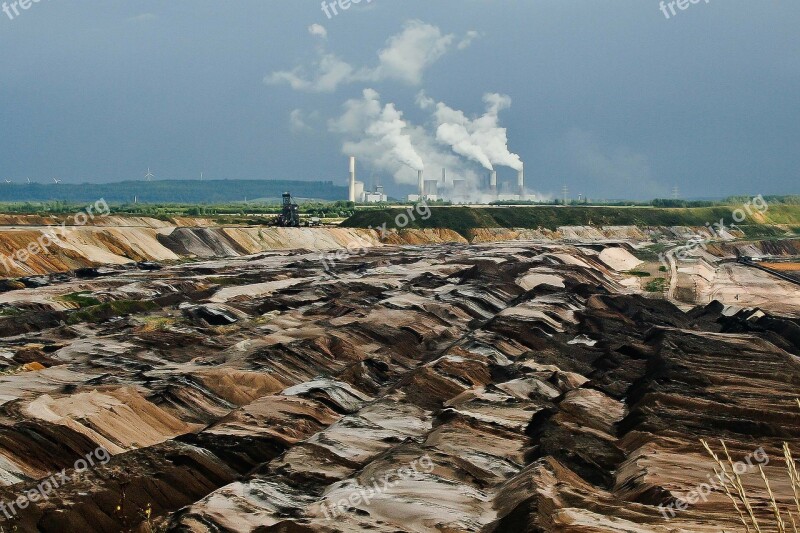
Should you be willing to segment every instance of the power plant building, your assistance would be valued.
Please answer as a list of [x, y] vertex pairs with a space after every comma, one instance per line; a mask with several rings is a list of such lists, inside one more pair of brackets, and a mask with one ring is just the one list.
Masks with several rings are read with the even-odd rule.
[[423, 196], [426, 200], [435, 201], [439, 198], [438, 194], [438, 190], [439, 182], [436, 180], [425, 180], [423, 190]]
[[[465, 179], [451, 179], [452, 186], [447, 182], [447, 169], [442, 168], [441, 180], [425, 180], [423, 170], [417, 170], [417, 193], [407, 195], [407, 200], [411, 202], [417, 202], [424, 199], [429, 201], [447, 200], [459, 203], [478, 201], [490, 202], [487, 198], [506, 201], [526, 200], [524, 173], [524, 167], [520, 167], [517, 173], [516, 188], [512, 182], [504, 181], [500, 189], [496, 170], [492, 170], [485, 179], [474, 185], [469, 184]], [[380, 203], [387, 202], [388, 198], [382, 186], [376, 186], [375, 191], [367, 191], [363, 182], [356, 181], [356, 158], [352, 156], [349, 159], [349, 201], [359, 203]]]

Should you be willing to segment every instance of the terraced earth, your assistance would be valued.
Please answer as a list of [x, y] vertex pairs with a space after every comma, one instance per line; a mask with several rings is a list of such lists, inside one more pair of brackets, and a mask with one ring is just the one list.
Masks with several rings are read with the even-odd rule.
[[[514, 243], [379, 247], [337, 261], [331, 273], [326, 273], [317, 253], [283, 251], [142, 270], [131, 265], [52, 276], [38, 286], [4, 293], [0, 328], [2, 419], [0, 423], [0, 520], [4, 531], [81, 532], [157, 531], [192, 532], [462, 532], [730, 532], [743, 530], [724, 493], [716, 491], [672, 514], [668, 507], [707, 481], [714, 470], [698, 439], [725, 439], [734, 459], [745, 458], [760, 446], [771, 459], [765, 470], [780, 501], [789, 502], [790, 492], [779, 459], [781, 442], [800, 437], [800, 412], [795, 403], [800, 376], [798, 320], [751, 310], [730, 311], [717, 302], [685, 312], [668, 302], [637, 293], [602, 258], [604, 246]], [[742, 477], [765, 524], [771, 512], [758, 472], [750, 468]], [[76, 461], [101, 449], [108, 459], [75, 471]], [[60, 472], [64, 482], [41, 498], [42, 483]]]

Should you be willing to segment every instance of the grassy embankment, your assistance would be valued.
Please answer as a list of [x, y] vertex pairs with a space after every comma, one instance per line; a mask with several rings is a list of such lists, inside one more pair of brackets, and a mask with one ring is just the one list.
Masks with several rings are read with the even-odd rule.
[[[470, 230], [482, 228], [555, 229], [564, 226], [636, 226], [640, 227], [657, 226], [691, 226], [700, 227], [724, 220], [727, 228], [733, 221], [733, 211], [739, 207], [667, 208], [563, 207], [551, 206], [536, 206], [530, 207], [486, 208], [450, 207], [431, 207], [431, 216], [423, 221], [416, 212], [415, 219], [406, 228], [449, 228], [470, 239]], [[739, 225], [749, 236], [767, 237], [781, 235], [786, 232], [773, 226], [796, 227], [800, 225], [800, 205], [774, 205], [763, 215], [756, 212]], [[341, 225], [354, 228], [379, 227], [385, 222], [389, 228], [396, 228], [395, 218], [406, 211], [402, 209], [360, 210]]]

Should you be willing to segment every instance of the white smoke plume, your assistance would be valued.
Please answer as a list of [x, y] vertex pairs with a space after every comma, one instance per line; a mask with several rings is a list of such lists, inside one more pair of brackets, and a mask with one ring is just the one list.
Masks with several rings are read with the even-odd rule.
[[[350, 99], [344, 105], [344, 113], [338, 118], [330, 121], [328, 129], [345, 137], [343, 145], [343, 153], [361, 158], [370, 164], [375, 169], [391, 172], [400, 183], [412, 184], [416, 182], [416, 171], [424, 169], [423, 159], [415, 149], [407, 123], [403, 118], [402, 112], [398, 111], [392, 103], [382, 105], [379, 93], [371, 89], [365, 89], [361, 99]], [[406, 170], [409, 168], [414, 171], [413, 175]]]
[[437, 125], [436, 136], [438, 141], [451, 147], [453, 151], [478, 163], [488, 170], [493, 170], [495, 165], [505, 166], [520, 171], [524, 166], [519, 156], [508, 149], [507, 130], [499, 125], [499, 113], [511, 106], [511, 97], [494, 93], [486, 94], [483, 99], [487, 110], [481, 117], [471, 118], [461, 111], [453, 109], [441, 102], [437, 103], [423, 93], [420, 93], [417, 100], [422, 109], [433, 110], [433, 115]]
[[345, 155], [354, 155], [374, 171], [385, 171], [392, 175], [397, 184], [417, 185], [417, 170], [430, 169], [429, 179], [436, 179], [442, 168], [447, 169], [449, 177], [448, 186], [452, 187], [453, 179], [462, 179], [475, 186], [479, 183], [480, 177], [459, 155], [444, 147], [425, 127], [409, 123], [393, 103], [383, 104], [378, 93], [371, 89], [365, 89], [361, 98], [347, 101], [341, 116], [329, 122], [329, 130], [344, 137], [342, 150]]

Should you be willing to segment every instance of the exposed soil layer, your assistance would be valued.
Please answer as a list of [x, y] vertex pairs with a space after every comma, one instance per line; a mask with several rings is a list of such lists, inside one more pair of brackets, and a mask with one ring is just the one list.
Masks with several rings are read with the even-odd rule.
[[[283, 228], [252, 226], [221, 226], [202, 218], [176, 218], [168, 222], [145, 217], [97, 217], [84, 226], [75, 225], [74, 221], [48, 217], [0, 215], [0, 293], [20, 282], [8, 278], [32, 277], [111, 265], [131, 265], [152, 262], [176, 262], [185, 260], [244, 256], [278, 250], [304, 250], [325, 253], [358, 253], [363, 249], [383, 246], [482, 243], [509, 241], [605, 243], [624, 242], [637, 246], [654, 242], [681, 244], [698, 237], [714, 242], [719, 238], [702, 225], [658, 226], [659, 217], [644, 225], [604, 225], [608, 217], [592, 218], [591, 210], [578, 209], [582, 214], [576, 222], [584, 225], [549, 225], [507, 226], [489, 221], [483, 225], [476, 225], [480, 218], [466, 225], [450, 224], [450, 218], [439, 215], [423, 220], [419, 213], [413, 212], [414, 223], [404, 228], [395, 228], [396, 216], [389, 224], [359, 225], [357, 216], [341, 227]], [[739, 253], [746, 255], [800, 255], [800, 240], [765, 240], [750, 244], [709, 242], [706, 246], [716, 257], [727, 257]], [[762, 225], [757, 227], [775, 236], [789, 235], [786, 227]], [[438, 208], [433, 213], [453, 214], [477, 210]], [[725, 239], [742, 238], [746, 233], [731, 229]], [[540, 213], [549, 212], [549, 208], [535, 208], [523, 212]], [[674, 223], [681, 217], [662, 217], [665, 223]], [[497, 217], [504, 209], [488, 209]], [[513, 217], [510, 221], [522, 224], [523, 220]], [[618, 211], [649, 211], [644, 208]], [[690, 220], [699, 225], [696, 213]]]
[[[281, 251], [145, 270], [114, 270], [3, 294], [13, 313], [0, 318], [0, 484], [0, 519], [5, 530], [88, 533], [150, 530], [150, 525], [177, 532], [428, 532], [739, 532], [738, 519], [724, 493], [716, 492], [672, 516], [663, 509], [707, 481], [714, 470], [698, 439], [725, 439], [735, 461], [762, 447], [772, 460], [765, 468], [778, 498], [788, 503], [791, 494], [780, 464], [780, 443], [800, 437], [800, 412], [795, 401], [800, 380], [800, 321], [748, 309], [734, 312], [715, 302], [685, 313], [667, 301], [645, 297], [628, 288], [622, 269], [637, 263], [624, 248], [534, 244], [517, 241], [490, 245], [444, 244], [370, 248], [324, 265], [317, 253]], [[758, 472], [752, 469], [741, 476], [765, 525], [771, 512]], [[70, 479], [43, 498], [7, 505], [62, 470]], [[76, 461], [100, 448], [110, 457], [76, 473]]]

